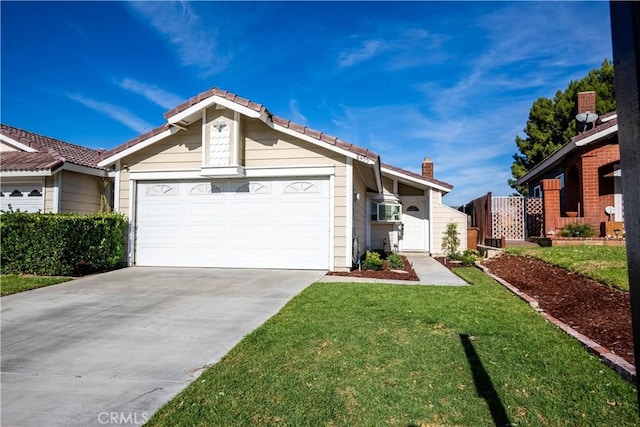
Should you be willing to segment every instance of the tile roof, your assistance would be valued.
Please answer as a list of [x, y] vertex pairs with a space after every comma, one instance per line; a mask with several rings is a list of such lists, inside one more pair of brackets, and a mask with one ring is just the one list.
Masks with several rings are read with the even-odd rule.
[[[323, 142], [365, 157], [376, 162], [379, 158], [378, 154], [350, 143], [343, 141], [338, 138], [310, 128], [304, 125], [298, 124], [287, 119], [273, 115], [267, 108], [262, 105], [224, 90], [215, 87], [190, 98], [163, 115], [167, 119], [213, 96], [217, 96], [260, 113], [264, 113], [268, 116], [272, 123], [285, 127], [299, 133]], [[98, 158], [98, 161], [102, 161], [131, 147], [151, 137], [156, 135], [169, 128], [167, 123], [112, 149], [105, 152]]]
[[[9, 155], [13, 152], [3, 152], [2, 157], [2, 161], [1, 170], [39, 170], [47, 164], [52, 164], [51, 158], [62, 163], [67, 162], [73, 163], [78, 165], [102, 169], [97, 166], [97, 160], [102, 152], [101, 150], [95, 150], [70, 143], [3, 124], [0, 124], [0, 133], [5, 136], [38, 151], [34, 153], [28, 153], [20, 152], [23, 154], [30, 154], [30, 156], [25, 156]], [[28, 165], [33, 165], [33, 169], [29, 169]], [[36, 160], [39, 156], [42, 160]], [[13, 164], [14, 161], [18, 163]]]
[[453, 189], [453, 185], [449, 184], [449, 183], [432, 178], [426, 177], [422, 175], [403, 169], [384, 163], [382, 163], [381, 166], [388, 169], [410, 176], [419, 179], [429, 182], [433, 184], [442, 186], [448, 188], [449, 190]]
[[34, 153], [19, 151], [13, 151], [9, 152], [3, 152], [0, 159], [0, 171], [32, 171], [55, 170], [64, 163], [64, 161], [56, 158], [52, 155], [48, 153], [42, 153], [34, 152]]

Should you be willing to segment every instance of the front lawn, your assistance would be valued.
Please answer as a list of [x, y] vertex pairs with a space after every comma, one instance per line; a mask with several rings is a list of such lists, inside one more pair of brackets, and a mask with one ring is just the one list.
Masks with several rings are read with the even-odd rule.
[[475, 286], [464, 287], [407, 286], [337, 283], [316, 283], [297, 296], [275, 316], [247, 337], [217, 364], [211, 367], [153, 417], [148, 425], [206, 425], [227, 426], [261, 424], [342, 426], [363, 425], [541, 425], [639, 425], [635, 389], [562, 332], [546, 322], [526, 304], [477, 269], [458, 269], [458, 273]]
[[25, 291], [38, 288], [57, 284], [71, 280], [69, 277], [53, 277], [31, 276], [8, 274], [0, 276], [0, 284], [1, 296], [3, 296]]
[[626, 247], [594, 246], [586, 245], [584, 246], [536, 247], [528, 248], [511, 248], [507, 250], [515, 254], [529, 256], [540, 259], [548, 263], [559, 266], [571, 271], [626, 291], [629, 290]]

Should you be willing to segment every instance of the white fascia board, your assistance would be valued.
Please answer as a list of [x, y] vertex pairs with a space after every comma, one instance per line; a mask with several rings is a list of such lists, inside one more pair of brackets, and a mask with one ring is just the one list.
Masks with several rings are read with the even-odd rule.
[[143, 180], [172, 180], [195, 179], [201, 179], [206, 178], [201, 175], [200, 170], [170, 170], [166, 171], [131, 171], [129, 174], [129, 179], [134, 181]]
[[275, 130], [286, 134], [305, 141], [326, 149], [370, 165], [375, 164], [375, 161], [370, 159], [365, 156], [351, 152], [347, 150], [325, 142], [315, 138], [288, 128], [269, 121], [270, 122], [264, 122]]
[[133, 146], [126, 149], [121, 152], [115, 154], [98, 163], [98, 166], [105, 167], [114, 164], [118, 160], [120, 160], [132, 154], [153, 144], [178, 132], [180, 130], [176, 128], [170, 128]]
[[[14, 178], [16, 177], [20, 178], [27, 177], [41, 177], [52, 176], [55, 172], [53, 174], [51, 170], [40, 170], [38, 171], [7, 171], [0, 173], [0, 178]], [[58, 169], [56, 172], [60, 171]]]
[[517, 180], [517, 184], [521, 185], [528, 181], [548, 168], [552, 166], [559, 161], [565, 156], [576, 148], [576, 144], [570, 141], [562, 147], [526, 173], [526, 174]]
[[54, 174], [59, 172], [63, 170], [73, 172], [101, 177], [108, 177], [109, 175], [108, 171], [75, 164], [67, 162], [65, 162], [62, 167], [56, 170]]
[[[289, 177], [335, 176], [335, 166], [324, 166], [316, 166], [266, 167], [246, 168], [244, 178], [266, 178]], [[145, 171], [131, 171], [129, 175], [132, 180], [148, 181], [149, 180], [174, 180], [197, 179], [228, 178], [230, 176], [215, 176], [203, 174], [201, 169], [197, 170], [173, 170], [157, 171], [153, 170]], [[239, 175], [238, 178], [243, 178]]]
[[37, 150], [29, 146], [19, 142], [2, 134], [0, 134], [0, 140], [7, 143], [15, 148], [19, 149], [19, 150], [32, 153], [33, 152], [37, 152]]
[[575, 142], [575, 146], [583, 146], [603, 138], [617, 132], [618, 130], [618, 124], [616, 124], [600, 132], [594, 134], [588, 137]]
[[246, 168], [246, 178], [279, 177], [294, 177], [298, 176], [302, 177], [319, 176], [335, 176], [335, 166], [331, 165], [326, 166], [301, 166], [279, 167], [260, 167]]
[[[250, 108], [241, 105], [216, 95], [215, 95], [201, 101], [170, 117], [167, 120], [169, 124], [177, 123], [192, 116], [199, 115], [200, 111], [214, 105], [219, 105], [237, 112], [252, 118], [261, 118], [263, 114]], [[266, 114], [265, 117], [262, 119], [266, 119]]]
[[409, 183], [415, 183], [442, 191], [446, 193], [450, 193], [451, 189], [444, 186], [440, 185], [424, 180], [419, 179], [412, 176], [406, 175], [394, 170], [389, 169], [381, 166], [382, 173], [390, 175], [400, 179]]

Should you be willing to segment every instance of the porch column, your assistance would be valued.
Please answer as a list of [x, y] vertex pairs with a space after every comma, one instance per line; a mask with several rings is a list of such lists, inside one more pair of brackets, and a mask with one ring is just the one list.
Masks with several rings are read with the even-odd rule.
[[556, 232], [556, 222], [560, 215], [560, 197], [561, 183], [560, 179], [543, 179], [541, 183], [543, 194], [544, 232], [546, 236], [550, 231]]

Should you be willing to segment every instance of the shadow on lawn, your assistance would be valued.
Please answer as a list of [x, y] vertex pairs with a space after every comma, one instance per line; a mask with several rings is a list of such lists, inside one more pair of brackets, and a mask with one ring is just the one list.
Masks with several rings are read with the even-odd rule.
[[510, 426], [511, 422], [490, 378], [483, 365], [468, 335], [464, 334], [460, 334], [460, 339], [473, 374], [473, 378], [477, 394], [486, 401], [493, 419], [496, 426]]

